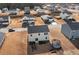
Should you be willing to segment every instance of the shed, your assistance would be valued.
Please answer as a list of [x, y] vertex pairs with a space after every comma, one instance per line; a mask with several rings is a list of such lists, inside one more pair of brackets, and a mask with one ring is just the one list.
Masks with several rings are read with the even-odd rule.
[[70, 39], [74, 39], [79, 38], [79, 22], [73, 22], [71, 23], [63, 24], [61, 28], [61, 32], [68, 38]]

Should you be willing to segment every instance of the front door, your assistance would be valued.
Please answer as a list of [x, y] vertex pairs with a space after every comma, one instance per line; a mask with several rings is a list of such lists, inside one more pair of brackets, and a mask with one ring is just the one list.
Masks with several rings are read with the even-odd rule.
[[35, 38], [35, 43], [39, 43], [38, 38]]

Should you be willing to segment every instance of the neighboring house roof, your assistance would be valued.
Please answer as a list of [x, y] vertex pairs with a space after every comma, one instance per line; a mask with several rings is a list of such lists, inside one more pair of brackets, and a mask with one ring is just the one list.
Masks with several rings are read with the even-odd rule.
[[73, 30], [79, 30], [79, 22], [71, 22], [73, 23], [68, 23], [68, 26]]
[[8, 12], [8, 8], [4, 8], [3, 7], [2, 12]]
[[25, 10], [30, 10], [30, 7], [24, 7]]
[[24, 7], [24, 12], [26, 13], [30, 13], [30, 7]]
[[60, 11], [63, 13], [72, 14], [71, 12], [65, 9], [65, 10]]
[[35, 19], [36, 18], [30, 15], [25, 15], [22, 19], [22, 20], [29, 21], [34, 21]]
[[51, 16], [47, 15], [43, 15], [40, 17], [44, 20], [53, 19]]
[[40, 6], [34, 6], [34, 10], [41, 9]]
[[17, 10], [15, 9], [10, 10], [8, 11], [10, 15], [16, 15], [17, 14]]
[[40, 12], [44, 12], [44, 9], [38, 9], [35, 11]]
[[28, 29], [28, 33], [36, 33], [45, 32], [49, 32], [48, 26], [46, 25], [42, 25], [40, 26], [29, 26]]
[[4, 33], [0, 32], [0, 46], [1, 46], [4, 40]]

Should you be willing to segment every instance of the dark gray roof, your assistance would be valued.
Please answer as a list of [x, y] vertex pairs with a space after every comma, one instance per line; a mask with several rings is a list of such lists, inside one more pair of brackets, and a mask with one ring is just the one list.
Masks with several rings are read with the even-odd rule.
[[48, 26], [46, 25], [42, 25], [40, 26], [29, 26], [28, 29], [28, 33], [36, 33], [45, 32], [49, 32]]
[[79, 30], [79, 22], [70, 22], [72, 23], [68, 23], [69, 27], [73, 30]]
[[1, 46], [4, 40], [4, 33], [0, 32], [0, 46]]

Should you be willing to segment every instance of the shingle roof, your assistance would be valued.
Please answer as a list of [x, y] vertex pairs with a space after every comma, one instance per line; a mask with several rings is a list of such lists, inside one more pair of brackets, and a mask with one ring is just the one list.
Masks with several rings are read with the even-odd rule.
[[28, 33], [36, 33], [45, 32], [49, 32], [48, 26], [46, 25], [42, 25], [40, 26], [29, 26], [28, 29]]
[[74, 22], [72, 23], [68, 23], [69, 27], [73, 30], [79, 30], [79, 22]]

